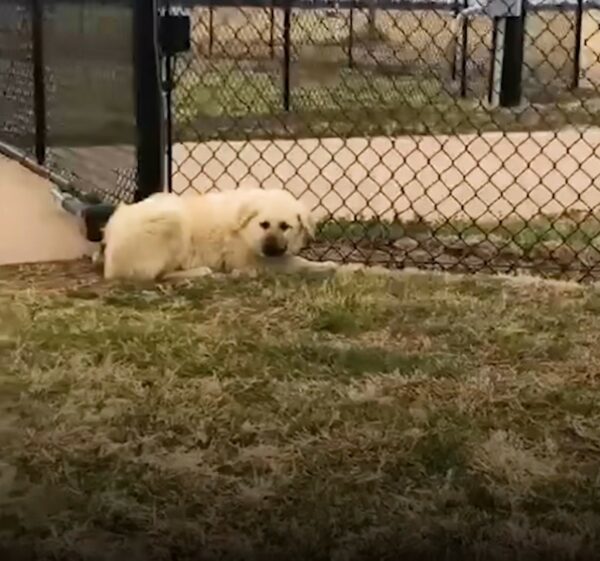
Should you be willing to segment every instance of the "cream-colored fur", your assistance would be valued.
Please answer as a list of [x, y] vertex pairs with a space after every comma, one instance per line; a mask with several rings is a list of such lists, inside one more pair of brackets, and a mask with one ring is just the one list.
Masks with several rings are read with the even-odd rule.
[[164, 193], [156, 194], [138, 203], [119, 205], [107, 223], [104, 233], [104, 275], [106, 279], [152, 280], [160, 278], [191, 278], [218, 272], [229, 273], [233, 272], [254, 273], [266, 268], [287, 273], [318, 270], [335, 270], [337, 265], [331, 262], [311, 262], [296, 255], [315, 232], [315, 223], [308, 209], [288, 192], [283, 190], [240, 189], [187, 197]]

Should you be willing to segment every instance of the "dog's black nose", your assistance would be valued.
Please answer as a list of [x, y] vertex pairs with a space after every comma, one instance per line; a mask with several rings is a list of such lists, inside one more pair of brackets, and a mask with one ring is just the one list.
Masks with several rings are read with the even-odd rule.
[[286, 247], [279, 244], [276, 238], [269, 236], [264, 240], [263, 245], [263, 252], [265, 256], [270, 257], [277, 257], [283, 255], [286, 251]]

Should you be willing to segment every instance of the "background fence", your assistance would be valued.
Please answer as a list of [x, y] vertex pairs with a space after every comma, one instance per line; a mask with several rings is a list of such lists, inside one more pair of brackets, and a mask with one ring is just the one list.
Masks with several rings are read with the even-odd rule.
[[42, 149], [46, 166], [61, 173], [82, 192], [94, 192], [105, 201], [132, 200], [158, 188], [160, 135], [167, 133], [167, 186], [177, 193], [234, 188], [244, 184], [287, 188], [311, 205], [322, 221], [318, 239], [310, 250], [311, 257], [472, 271], [534, 269], [544, 274], [594, 278], [600, 262], [599, 179], [600, 13], [592, 3], [528, 3], [525, 7], [522, 73], [515, 65], [514, 75], [524, 78], [517, 106], [497, 107], [505, 30], [503, 22], [479, 14], [456, 27], [453, 18], [464, 2], [447, 2], [257, 2], [159, 2], [156, 12], [189, 14], [192, 25], [192, 47], [187, 53], [161, 59], [161, 79], [166, 87], [166, 115], [160, 109], [157, 73], [151, 62], [154, 20], [142, 27], [134, 1], [10, 1], [0, 5], [0, 140], [35, 158]]
[[83, 192], [94, 193], [111, 202], [132, 197], [135, 190], [135, 124], [133, 77], [132, 3], [126, 0], [105, 2], [83, 0], [78, 2], [46, 0], [8, 0], [0, 4], [0, 141], [25, 152]]
[[374, 19], [367, 3], [339, 3], [294, 5], [286, 17], [285, 5], [243, 8], [190, 5], [193, 28], [193, 50], [174, 61], [172, 187], [178, 192], [233, 188], [242, 183], [289, 189], [313, 207], [322, 220], [319, 242], [310, 249], [312, 257], [464, 270], [496, 270], [535, 269], [545, 274], [573, 275], [578, 278], [594, 276], [598, 261], [598, 140], [598, 15], [591, 5], [541, 2], [526, 5], [521, 102], [515, 107], [492, 106], [501, 62], [492, 47], [503, 42], [503, 29], [490, 17], [476, 16], [454, 30], [451, 22], [458, 7], [455, 3], [378, 3]]
[[30, 154], [34, 153], [36, 136], [35, 131], [33, 73], [33, 46], [32, 7], [30, 2], [16, 2], [0, 4], [0, 85], [1, 89], [0, 118], [2, 125], [2, 139]]

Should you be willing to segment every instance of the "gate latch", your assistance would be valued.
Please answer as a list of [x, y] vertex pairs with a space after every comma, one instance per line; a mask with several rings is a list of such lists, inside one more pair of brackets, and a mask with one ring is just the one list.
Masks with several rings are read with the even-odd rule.
[[160, 16], [159, 27], [159, 41], [161, 49], [163, 55], [170, 56], [190, 50], [191, 42], [191, 27], [189, 15], [167, 13]]
[[494, 18], [520, 17], [522, 13], [522, 0], [474, 0], [470, 6], [458, 12], [458, 17], [461, 18], [476, 16], [482, 14]]

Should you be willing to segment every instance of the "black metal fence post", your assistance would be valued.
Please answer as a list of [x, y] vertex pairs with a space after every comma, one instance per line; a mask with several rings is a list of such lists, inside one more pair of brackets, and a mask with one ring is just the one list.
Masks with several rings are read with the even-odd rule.
[[[169, 52], [161, 54], [163, 59], [164, 80], [163, 87], [164, 91], [165, 111], [165, 140], [166, 146], [164, 146], [166, 155], [166, 190], [172, 193], [173, 163], [172, 153], [173, 135], [172, 108], [173, 98], [173, 68], [174, 56]], [[170, 0], [166, 0], [164, 4], [163, 18], [171, 16], [171, 5]]]
[[284, 8], [283, 31], [283, 105], [284, 111], [288, 112], [290, 109], [290, 82], [291, 78], [290, 74], [291, 52], [291, 4], [290, 0], [285, 0]]
[[[467, 72], [468, 48], [469, 19], [465, 17], [462, 23], [462, 27], [461, 31], [462, 35], [461, 50], [461, 66], [460, 89], [461, 98], [466, 98], [467, 94]], [[468, 8], [468, 0], [464, 0], [464, 9]]]
[[139, 201], [156, 192], [162, 191], [164, 187], [164, 121], [158, 55], [158, 11], [156, 0], [133, 1], [133, 40], [134, 86], [136, 113], [137, 188], [134, 200]]
[[[457, 76], [457, 65], [458, 45], [459, 41], [457, 33], [456, 35], [452, 40], [452, 51], [451, 72], [451, 76], [452, 80], [456, 80]], [[457, 18], [460, 11], [460, 0], [454, 0], [452, 12], [455, 19]]]
[[525, 1], [523, 1], [523, 6], [521, 15], [517, 16], [512, 16], [505, 18], [504, 37], [499, 104], [503, 107], [512, 107], [520, 104], [522, 95], [522, 89], [524, 54], [525, 20]]
[[573, 74], [571, 88], [575, 89], [579, 87], [580, 74], [581, 70], [581, 57], [583, 18], [583, 0], [577, 0], [575, 27], [575, 41]]
[[495, 97], [495, 78], [497, 61], [496, 59], [496, 55], [498, 40], [498, 32], [499, 18], [495, 17], [492, 20], [492, 33], [490, 51], [490, 65], [488, 81], [488, 102], [490, 105], [494, 103]]
[[270, 21], [269, 30], [269, 47], [270, 57], [272, 60], [275, 56], [275, 37], [274, 39], [275, 31], [275, 13], [274, 0], [271, 0], [271, 3], [269, 11], [269, 17]]
[[208, 21], [209, 33], [208, 56], [212, 58], [214, 46], [214, 7], [211, 0], [208, 8], [209, 12], [209, 23]]
[[32, 20], [32, 47], [33, 69], [33, 89], [35, 128], [35, 154], [36, 160], [39, 165], [44, 165], [46, 158], [47, 132], [45, 78], [43, 53], [44, 29], [43, 0], [32, 0], [31, 8]]
[[353, 52], [354, 40], [354, 0], [350, 7], [349, 11], [349, 15], [348, 26], [349, 26], [348, 33], [348, 66], [351, 70], [354, 66]]

